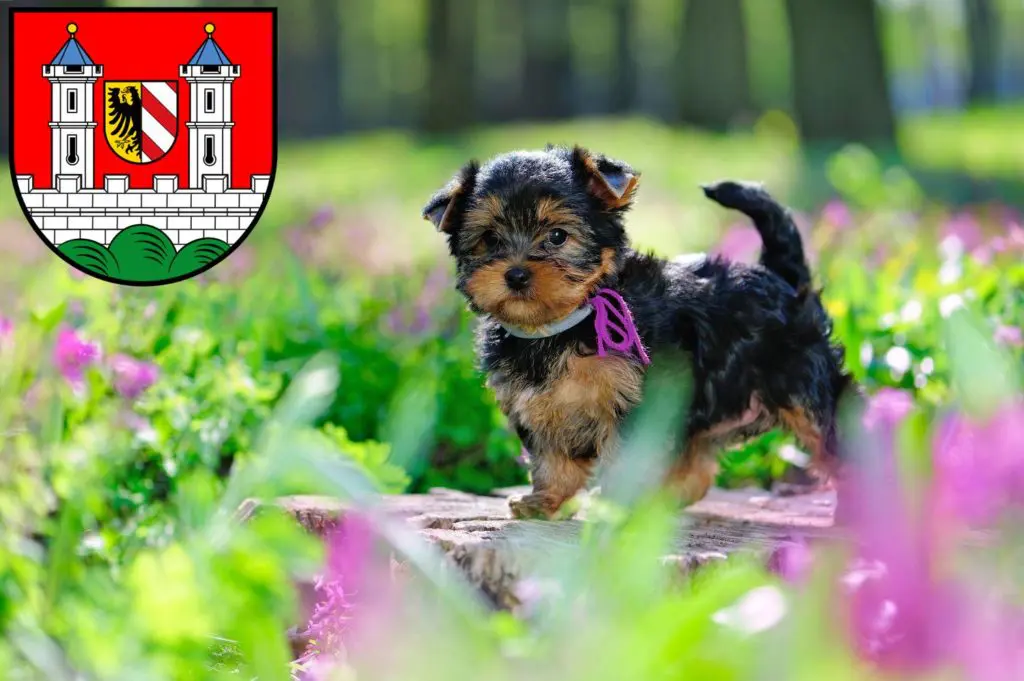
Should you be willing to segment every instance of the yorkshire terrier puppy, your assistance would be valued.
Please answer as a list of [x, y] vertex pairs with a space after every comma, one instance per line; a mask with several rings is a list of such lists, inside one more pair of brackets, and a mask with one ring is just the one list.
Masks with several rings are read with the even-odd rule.
[[749, 266], [711, 257], [678, 264], [630, 249], [623, 218], [633, 201], [640, 175], [627, 164], [578, 148], [548, 147], [544, 150], [503, 154], [482, 165], [471, 161], [429, 201], [422, 214], [444, 234], [457, 267], [457, 287], [481, 319], [477, 344], [488, 382], [531, 457], [532, 492], [509, 503], [515, 517], [549, 517], [586, 485], [596, 462], [616, 449], [621, 422], [642, 399], [648, 363], [687, 361], [694, 384], [680, 447], [665, 481], [687, 504], [701, 499], [715, 481], [719, 449], [779, 426], [793, 433], [827, 474], [837, 463], [836, 417], [839, 399], [856, 385], [843, 367], [844, 350], [830, 339], [832, 325], [812, 284], [801, 240], [789, 212], [758, 185], [726, 181], [703, 188], [708, 198], [751, 217], [764, 243], [759, 265]]

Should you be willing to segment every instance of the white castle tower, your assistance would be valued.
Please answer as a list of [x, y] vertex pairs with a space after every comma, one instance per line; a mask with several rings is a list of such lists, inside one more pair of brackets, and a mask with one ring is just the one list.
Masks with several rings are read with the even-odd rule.
[[180, 74], [190, 85], [190, 115], [186, 125], [189, 131], [190, 165], [189, 185], [194, 188], [224, 191], [231, 187], [232, 149], [232, 83], [240, 74], [240, 66], [231, 62], [213, 38], [215, 27], [211, 22], [205, 25], [207, 37], [188, 64], [180, 66]]
[[75, 191], [94, 188], [94, 130], [96, 126], [94, 114], [94, 82], [103, 75], [103, 67], [94, 63], [76, 39], [77, 25], [71, 22], [67, 27], [69, 38], [50, 64], [43, 65], [43, 76], [50, 81], [52, 94], [51, 121], [52, 186], [63, 191]]

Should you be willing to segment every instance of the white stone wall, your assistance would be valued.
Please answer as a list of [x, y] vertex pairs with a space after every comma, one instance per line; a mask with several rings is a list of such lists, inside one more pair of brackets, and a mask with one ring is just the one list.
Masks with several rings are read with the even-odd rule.
[[86, 238], [108, 245], [120, 230], [136, 224], [147, 224], [162, 230], [178, 248], [202, 237], [218, 238], [232, 244], [239, 240], [251, 224], [263, 203], [270, 181], [270, 175], [252, 175], [250, 189], [227, 189], [227, 176], [208, 176], [204, 178], [203, 189], [178, 189], [178, 177], [173, 175], [154, 175], [152, 189], [129, 189], [127, 175], [105, 175], [103, 189], [81, 189], [81, 175], [58, 175], [55, 189], [34, 189], [31, 175], [17, 175], [18, 190], [27, 208], [47, 239], [58, 245], [75, 238]]

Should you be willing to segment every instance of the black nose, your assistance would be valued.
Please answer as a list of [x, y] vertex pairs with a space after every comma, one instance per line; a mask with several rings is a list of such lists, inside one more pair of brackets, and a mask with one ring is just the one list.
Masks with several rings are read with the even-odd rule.
[[521, 267], [512, 267], [507, 270], [505, 274], [506, 282], [509, 288], [516, 291], [520, 291], [526, 288], [529, 284], [532, 275], [528, 269]]

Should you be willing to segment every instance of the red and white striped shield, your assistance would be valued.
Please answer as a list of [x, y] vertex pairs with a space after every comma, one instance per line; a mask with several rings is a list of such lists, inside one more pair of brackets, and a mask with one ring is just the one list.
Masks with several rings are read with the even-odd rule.
[[159, 160], [170, 150], [175, 141], [177, 133], [177, 107], [178, 97], [176, 81], [142, 81], [142, 90], [141, 163], [147, 163]]
[[178, 81], [106, 81], [104, 85], [106, 116], [105, 133], [113, 151], [124, 160], [139, 164], [151, 163], [164, 157], [174, 144], [177, 135]]

